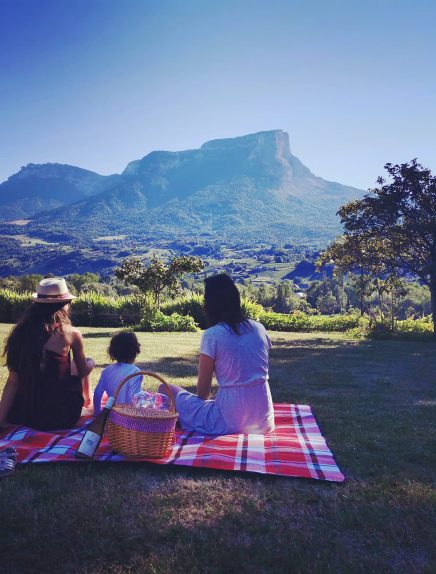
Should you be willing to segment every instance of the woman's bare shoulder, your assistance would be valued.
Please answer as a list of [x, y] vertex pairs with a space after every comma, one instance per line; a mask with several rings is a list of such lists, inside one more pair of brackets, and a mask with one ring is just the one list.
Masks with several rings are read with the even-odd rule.
[[63, 328], [63, 332], [66, 339], [72, 342], [78, 340], [82, 340], [82, 336], [80, 331], [78, 328], [71, 325], [65, 325]]

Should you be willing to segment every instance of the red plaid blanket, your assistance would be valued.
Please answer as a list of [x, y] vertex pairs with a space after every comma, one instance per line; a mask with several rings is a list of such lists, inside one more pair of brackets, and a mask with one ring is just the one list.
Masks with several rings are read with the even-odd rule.
[[[103, 438], [95, 457], [94, 461], [145, 461], [157, 464], [178, 465], [219, 469], [233, 471], [243, 471], [342, 482], [344, 478], [333, 458], [319, 429], [310, 407], [306, 405], [284, 404], [274, 404], [276, 429], [267, 435], [258, 435], [246, 434], [212, 437], [176, 429], [176, 441], [171, 451], [162, 459], [148, 459], [128, 458], [113, 452], [107, 438]], [[10, 427], [0, 435], [0, 447], [15, 446], [19, 454], [18, 462], [22, 464], [70, 461], [83, 462], [75, 458], [74, 453], [90, 420], [82, 421], [81, 426], [67, 431], [42, 432], [26, 427]]]

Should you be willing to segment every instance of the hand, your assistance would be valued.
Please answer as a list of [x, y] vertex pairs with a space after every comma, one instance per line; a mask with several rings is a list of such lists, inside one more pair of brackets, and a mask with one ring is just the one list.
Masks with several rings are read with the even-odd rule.
[[86, 361], [89, 369], [90, 367], [91, 371], [95, 366], [95, 361], [91, 358], [86, 358]]
[[85, 408], [89, 408], [91, 404], [91, 400], [90, 397], [84, 397], [84, 403], [83, 407]]

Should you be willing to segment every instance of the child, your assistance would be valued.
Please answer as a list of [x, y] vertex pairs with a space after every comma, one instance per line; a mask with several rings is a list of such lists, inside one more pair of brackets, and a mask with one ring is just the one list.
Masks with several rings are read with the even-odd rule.
[[[117, 362], [105, 368], [102, 373], [93, 397], [94, 409], [94, 414], [97, 415], [101, 412], [101, 401], [104, 391], [109, 396], [114, 396], [115, 391], [120, 382], [127, 376], [135, 372], [141, 370], [133, 363], [140, 351], [140, 346], [135, 334], [131, 332], [119, 332], [112, 337], [108, 350], [108, 354], [112, 360]], [[118, 395], [116, 403], [131, 403], [133, 395], [141, 390], [142, 375], [131, 379], [122, 387]]]

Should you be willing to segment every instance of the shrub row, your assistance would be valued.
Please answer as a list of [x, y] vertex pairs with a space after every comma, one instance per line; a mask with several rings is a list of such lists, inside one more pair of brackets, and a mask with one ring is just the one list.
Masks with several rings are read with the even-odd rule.
[[[134, 325], [145, 331], [193, 331], [206, 328], [206, 321], [203, 311], [203, 297], [199, 295], [187, 296], [163, 303], [160, 311], [152, 309], [145, 298], [132, 295], [116, 297], [110, 297], [91, 292], [81, 295], [73, 301], [72, 308], [73, 324], [80, 326], [121, 327]], [[248, 317], [260, 321], [268, 330], [302, 332], [315, 331], [324, 332], [333, 331], [364, 330], [364, 322], [357, 314], [343, 315], [308, 315], [300, 311], [294, 311], [291, 315], [264, 311], [262, 306], [247, 299], [242, 298], [243, 313]], [[0, 289], [0, 322], [15, 323], [30, 303], [31, 293], [18, 293], [9, 289]], [[397, 332], [411, 335], [432, 333], [433, 325], [430, 316], [417, 320], [409, 319], [397, 322]]]
[[[134, 296], [109, 297], [92, 292], [82, 295], [72, 302], [72, 319], [74, 324], [81, 326], [120, 326], [137, 324], [140, 320], [144, 302], [141, 298]], [[18, 293], [8, 289], [0, 290], [0, 322], [9, 323], [15, 323], [20, 316], [31, 303], [31, 293]]]
[[[186, 316], [188, 315], [192, 317], [199, 328], [204, 329], [207, 327], [207, 323], [203, 308], [204, 299], [202, 295], [195, 295], [181, 297], [172, 301], [166, 302], [162, 304], [161, 309], [164, 314], [169, 315], [173, 313]], [[242, 310], [245, 316], [251, 319], [259, 320], [263, 313], [264, 315], [264, 310], [262, 306], [243, 297], [241, 301]]]
[[408, 319], [397, 322], [397, 331], [400, 333], [423, 334], [430, 333], [428, 334], [433, 334], [433, 325], [431, 315], [418, 319]]
[[195, 332], [199, 330], [196, 323], [192, 317], [188, 315], [184, 316], [177, 313], [172, 313], [171, 315], [167, 315], [156, 309], [145, 309], [138, 328], [140, 331], [163, 332]]
[[31, 294], [29, 293], [19, 293], [9, 289], [0, 289], [0, 322], [9, 323], [15, 323], [26, 308], [29, 306]]
[[277, 331], [300, 332], [318, 331], [320, 332], [339, 331], [343, 332], [353, 328], [358, 327], [360, 319], [358, 315], [307, 315], [300, 311], [296, 311], [288, 315], [271, 312], [266, 312], [261, 315], [259, 319], [262, 324], [269, 330]]
[[141, 298], [134, 295], [114, 297], [105, 296], [94, 292], [91, 292], [81, 295], [72, 302], [72, 317], [74, 325], [85, 326], [101, 326], [114, 327], [132, 325], [137, 324], [140, 320], [145, 301]]

